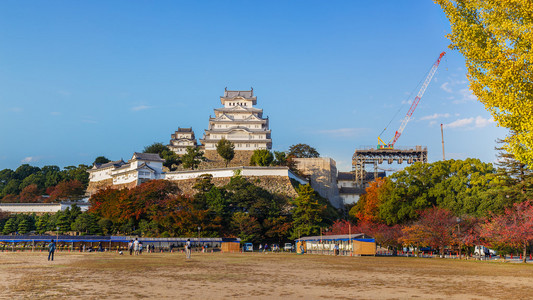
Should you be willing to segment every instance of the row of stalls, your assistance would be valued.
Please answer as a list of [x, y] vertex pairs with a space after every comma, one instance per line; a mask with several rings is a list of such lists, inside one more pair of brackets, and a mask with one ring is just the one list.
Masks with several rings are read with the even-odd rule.
[[353, 256], [354, 255], [358, 256], [363, 255], [376, 255], [376, 246], [375, 239], [366, 237], [362, 232], [361, 234], [341, 235], [332, 235], [316, 236], [302, 237], [296, 240], [295, 239], [296, 247], [296, 252], [299, 254], [307, 253], [308, 254], [337, 255]]
[[46, 250], [49, 243], [53, 240], [56, 242], [56, 250], [61, 251], [127, 251], [129, 242], [136, 239], [141, 242], [144, 250], [151, 249], [156, 252], [179, 251], [183, 250], [186, 242], [190, 240], [193, 251], [206, 251], [213, 252], [217, 251], [232, 252], [239, 249], [240, 239], [236, 238], [193, 238], [189, 237], [179, 238], [155, 238], [128, 236], [80, 236], [58, 235], [54, 236], [46, 235], [12, 235], [0, 236], [0, 251], [39, 251]]

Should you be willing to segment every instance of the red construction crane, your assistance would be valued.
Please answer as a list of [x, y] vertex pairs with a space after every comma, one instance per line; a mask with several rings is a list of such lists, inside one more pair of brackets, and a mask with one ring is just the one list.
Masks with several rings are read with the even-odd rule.
[[421, 87], [410, 108], [403, 120], [399, 128], [396, 132], [394, 137], [387, 145], [378, 135], [378, 149], [394, 149], [395, 144], [401, 135], [406, 126], [415, 110], [421, 98], [425, 92], [437, 69], [439, 65], [442, 58], [446, 53], [442, 52], [436, 61], [431, 68]]

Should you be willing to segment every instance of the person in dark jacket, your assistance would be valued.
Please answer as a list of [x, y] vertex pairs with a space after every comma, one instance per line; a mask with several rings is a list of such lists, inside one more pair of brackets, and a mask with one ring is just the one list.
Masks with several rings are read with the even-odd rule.
[[48, 257], [48, 261], [52, 260], [53, 262], [54, 258], [54, 254], [56, 247], [56, 245], [54, 241], [55, 240], [51, 240], [51, 241], [48, 246], [49, 253]]

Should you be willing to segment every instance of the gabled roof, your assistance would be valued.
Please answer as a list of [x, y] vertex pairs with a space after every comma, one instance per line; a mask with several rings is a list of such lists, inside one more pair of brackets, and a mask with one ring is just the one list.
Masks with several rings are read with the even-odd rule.
[[205, 130], [206, 134], [207, 132], [214, 133], [230, 133], [234, 131], [245, 131], [251, 134], [258, 133], [271, 133], [271, 130], [267, 130], [264, 128], [251, 129], [246, 127], [236, 126], [232, 126], [234, 127], [227, 128], [213, 129], [209, 130]]
[[225, 89], [224, 97], [227, 98], [235, 97], [252, 98], [253, 96], [253, 88], [250, 90], [240, 90], [242, 91], [236, 90], [229, 90]]
[[263, 110], [258, 108], [252, 107], [234, 106], [233, 107], [225, 108], [227, 107], [219, 108], [215, 109], [215, 111], [226, 113], [225, 112], [235, 113], [246, 112], [262, 112]]
[[152, 171], [152, 172], [156, 172], [157, 171], [145, 163], [143, 163], [134, 170], [147, 169], [148, 169]]
[[224, 113], [215, 118], [213, 118], [213, 121], [222, 121], [226, 119], [232, 121], [233, 121], [233, 118], [232, 118]]
[[102, 169], [112, 167], [116, 168], [126, 164], [122, 159], [121, 160], [113, 161], [107, 163], [101, 164], [94, 164], [92, 169], [94, 170], [97, 169]]
[[138, 160], [149, 161], [164, 162], [165, 160], [160, 157], [159, 154], [155, 153], [142, 153], [134, 152], [133, 157], [132, 155], [132, 160]]
[[253, 88], [250, 89], [252, 90], [246, 91], [235, 91], [227, 90], [227, 87], [225, 90], [224, 96], [220, 96], [221, 103], [224, 104], [224, 102], [229, 100], [233, 100], [236, 98], [240, 98], [248, 100], [251, 100], [254, 106], [257, 102], [257, 97], [253, 96]]
[[181, 128], [179, 126], [177, 132], [192, 132], [192, 127], [186, 128]]

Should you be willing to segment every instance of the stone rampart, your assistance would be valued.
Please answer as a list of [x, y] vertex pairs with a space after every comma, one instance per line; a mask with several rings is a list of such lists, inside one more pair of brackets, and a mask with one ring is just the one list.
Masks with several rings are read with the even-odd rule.
[[[200, 169], [215, 168], [221, 168], [225, 167], [225, 162], [219, 155], [216, 150], [204, 150], [204, 156], [207, 160], [200, 165]], [[243, 166], [250, 166], [250, 159], [254, 151], [250, 150], [235, 150], [235, 154], [233, 158], [228, 165], [228, 167]]]
[[[277, 194], [282, 195], [293, 198], [297, 197], [297, 193], [290, 180], [288, 176], [243, 176], [247, 181], [268, 191], [273, 194]], [[193, 195], [197, 193], [197, 192], [193, 187], [196, 182], [197, 178], [190, 178], [192, 179], [174, 180], [170, 180], [175, 183], [176, 183], [181, 191], [185, 194], [189, 195]], [[224, 186], [230, 182], [231, 177], [219, 177], [215, 178], [212, 178], [212, 182], [215, 186], [220, 187]]]

